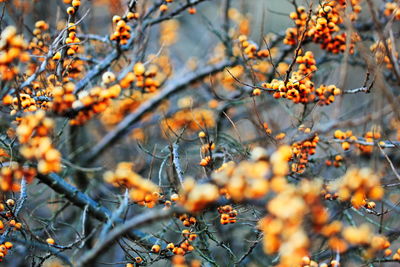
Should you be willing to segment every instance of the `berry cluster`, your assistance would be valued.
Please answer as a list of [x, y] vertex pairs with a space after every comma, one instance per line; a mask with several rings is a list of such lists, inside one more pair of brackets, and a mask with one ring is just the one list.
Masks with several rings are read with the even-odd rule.
[[128, 41], [131, 37], [131, 28], [127, 23], [127, 18], [121, 18], [120, 16], [116, 15], [112, 18], [113, 23], [117, 26], [115, 26], [115, 31], [111, 34], [110, 39], [111, 41], [115, 41], [120, 45], [124, 45], [128, 43]]
[[338, 196], [340, 201], [346, 201], [350, 200], [353, 207], [358, 209], [367, 204], [367, 199], [379, 200], [383, 197], [384, 193], [384, 189], [381, 187], [380, 178], [377, 174], [373, 173], [370, 169], [366, 168], [358, 169], [352, 168], [347, 171], [343, 177], [336, 181], [332, 185], [332, 189], [337, 191]]
[[149, 94], [145, 94], [139, 91], [135, 90], [130, 96], [122, 99], [118, 99], [112, 102], [108, 108], [102, 113], [101, 118], [103, 123], [107, 125], [114, 125], [121, 121], [125, 116], [138, 108], [143, 101], [145, 101], [152, 96]]
[[71, 16], [72, 15], [74, 15], [79, 8], [79, 7], [81, 4], [80, 0], [71, 0], [73, 1], [68, 0], [63, 2], [66, 2], [67, 4], [71, 4], [71, 6], [67, 8], [67, 14]]
[[[400, 261], [400, 248], [398, 249], [397, 249], [391, 258], [394, 259], [392, 260]], [[384, 252], [384, 254], [386, 257], [390, 256], [393, 252], [391, 249], [387, 248]]]
[[317, 143], [318, 145], [319, 139], [318, 135], [315, 135], [314, 137], [308, 140], [300, 142], [296, 142], [292, 144], [293, 160], [296, 162], [292, 163], [291, 168], [292, 172], [300, 173], [304, 172], [310, 156], [315, 154]]
[[195, 225], [197, 221], [195, 217], [191, 216], [190, 216], [187, 214], [183, 214], [179, 216], [179, 220], [182, 221], [183, 225], [186, 227], [194, 226]]
[[334, 85], [330, 85], [328, 86], [324, 85], [320, 85], [315, 91], [315, 95], [317, 96], [319, 106], [320, 105], [328, 105], [333, 103], [335, 99], [335, 95], [336, 96], [341, 94], [341, 90]]
[[[42, 55], [43, 52], [48, 52], [48, 48], [47, 44], [50, 40], [51, 38], [48, 32], [49, 26], [45, 21], [41, 20], [35, 23], [35, 27], [33, 30], [33, 37], [29, 44], [28, 48], [32, 54], [38, 56]], [[43, 59], [39, 57], [38, 60], [42, 62]]]
[[70, 82], [63, 85], [57, 86], [52, 90], [52, 100], [51, 104], [52, 110], [56, 113], [63, 113], [63, 112], [72, 108], [73, 104], [76, 99], [75, 95], [73, 93], [75, 86], [73, 83]]
[[385, 4], [384, 15], [388, 17], [395, 16], [393, 17], [397, 20], [400, 20], [400, 8], [399, 4], [394, 1], [395, 2], [386, 2]]
[[322, 227], [329, 219], [329, 215], [322, 203], [320, 196], [322, 185], [321, 181], [314, 181], [302, 180], [297, 188], [293, 185], [287, 183], [281, 186], [279, 194], [269, 201], [266, 207], [268, 211], [268, 215], [260, 220], [258, 225], [264, 236], [264, 251], [268, 254], [272, 254], [279, 253], [281, 258], [280, 264], [283, 266], [301, 266], [302, 258], [307, 255], [310, 244], [309, 238], [303, 224], [306, 220], [310, 220], [314, 231], [319, 232]]
[[[37, 110], [36, 102], [34, 98], [33, 98], [28, 94], [22, 93], [12, 99], [12, 105], [13, 109], [10, 114], [13, 115], [17, 113], [17, 110], [22, 110], [25, 112], [32, 112]], [[3, 101], [4, 103], [4, 98]]]
[[217, 183], [217, 185], [226, 190], [226, 194], [235, 201], [241, 201], [244, 199], [262, 198], [268, 192], [269, 186], [268, 180], [266, 179], [270, 173], [270, 164], [266, 161], [261, 160], [259, 161], [243, 161], [237, 164], [232, 161], [225, 163], [215, 172], [212, 175], [213, 180]]
[[317, 261], [313, 260], [308, 256], [304, 256], [302, 259], [301, 265], [299, 266], [304, 267], [339, 267], [340, 265], [338, 261], [336, 260], [332, 260], [328, 263], [322, 262], [324, 263], [318, 263]]
[[21, 165], [16, 162], [11, 162], [10, 166], [5, 166], [1, 168], [0, 173], [0, 187], [3, 192], [10, 191], [16, 192], [20, 191], [20, 187], [21, 179], [24, 177], [28, 183], [30, 183], [36, 175], [36, 169], [31, 167], [23, 166], [19, 166]]
[[311, 51], [307, 51], [303, 56], [299, 55], [296, 59], [296, 61], [299, 65], [297, 71], [293, 72], [288, 80], [286, 84], [283, 80], [274, 79], [269, 83], [263, 83], [262, 87], [274, 92], [273, 93], [274, 98], [285, 98], [289, 99], [295, 103], [306, 103], [314, 101], [315, 97], [314, 92], [315, 91], [314, 84], [311, 80], [313, 74], [317, 69], [316, 64], [313, 53]]
[[73, 102], [72, 108], [76, 109], [80, 109], [76, 117], [69, 122], [73, 125], [80, 125], [84, 123], [91, 118], [96, 114], [103, 112], [111, 103], [111, 99], [115, 99], [120, 95], [121, 91], [121, 86], [118, 84], [111, 85], [116, 79], [114, 74], [110, 72], [106, 72], [102, 77], [103, 83], [107, 88], [104, 88], [96, 86], [89, 91], [82, 91], [79, 95], [77, 100]]
[[[313, 73], [317, 70], [316, 63], [313, 53], [311, 51], [307, 51], [302, 55], [298, 55], [296, 59], [296, 63], [299, 64], [297, 70], [292, 73], [291, 76], [286, 83], [282, 80], [274, 79], [269, 83], [262, 83], [262, 87], [273, 93], [273, 98], [286, 98], [296, 103], [301, 103], [318, 102], [319, 105], [330, 105], [335, 99], [335, 95], [341, 94], [341, 90], [334, 85], [326, 86], [322, 85], [316, 89], [312, 81]], [[252, 92], [255, 94], [255, 91]]]
[[[394, 69], [391, 61], [386, 50], [385, 45], [382, 41], [378, 41], [380, 42], [375, 43], [370, 46], [370, 50], [374, 53], [376, 61], [378, 62], [378, 64], [384, 63], [386, 64], [386, 68], [390, 69]], [[389, 53], [391, 53], [395, 59], [396, 60], [398, 60], [399, 56], [397, 50], [393, 50], [393, 47], [391, 39], [387, 39], [389, 40], [386, 40]]]
[[[327, 1], [322, 1], [310, 19], [303, 6], [299, 6], [296, 11], [291, 13], [290, 17], [295, 23], [297, 27], [289, 28], [287, 29], [284, 43], [290, 45], [296, 45], [299, 41], [302, 32], [306, 31], [306, 37], [316, 43], [320, 44], [321, 48], [330, 52], [335, 53], [345, 52], [346, 48], [346, 33], [339, 33], [341, 24], [343, 23], [343, 19], [341, 16], [346, 7], [346, 1]], [[352, 12], [349, 19], [353, 20], [357, 19], [358, 15], [361, 11], [361, 7], [357, 0], [351, 1]], [[354, 42], [358, 41], [358, 36], [354, 34], [352, 37], [352, 41], [349, 48], [351, 55], [354, 51]], [[309, 20], [308, 26], [307, 24], [307, 20]]]
[[53, 147], [50, 135], [51, 132], [54, 127], [54, 122], [52, 119], [45, 117], [45, 111], [40, 110], [35, 113], [22, 117], [19, 125], [16, 130], [20, 144], [21, 144], [20, 151], [21, 155], [28, 159], [34, 160], [38, 161], [38, 172], [45, 174], [52, 172], [59, 172], [61, 169], [61, 154], [57, 149]]
[[223, 226], [224, 225], [231, 223], [236, 223], [237, 219], [238, 218], [236, 218], [238, 214], [237, 210], [233, 209], [231, 205], [227, 205], [219, 207], [218, 206], [218, 211], [220, 215], [220, 222]]
[[157, 203], [160, 197], [160, 189], [153, 183], [149, 180], [143, 178], [138, 174], [132, 171], [133, 164], [129, 162], [120, 162], [117, 167], [116, 172], [109, 171], [104, 174], [104, 178], [106, 182], [111, 184], [116, 187], [120, 187], [122, 186], [130, 189], [130, 198], [135, 202], [146, 207], [150, 208], [154, 207]]
[[340, 221], [334, 221], [329, 224], [325, 225], [322, 231], [323, 235], [329, 238], [328, 244], [331, 249], [341, 253], [347, 250], [351, 246], [361, 246], [366, 249], [364, 253], [365, 257], [374, 257], [376, 253], [384, 252], [390, 245], [390, 243], [386, 237], [378, 234], [374, 234], [368, 224], [364, 223], [359, 226], [350, 226], [344, 227]]
[[177, 134], [182, 128], [186, 127], [187, 130], [196, 131], [207, 128], [213, 128], [215, 125], [215, 120], [214, 115], [212, 111], [208, 109], [199, 108], [189, 109], [191, 108], [186, 108], [178, 111], [171, 117], [164, 119], [161, 123], [161, 127], [165, 133], [172, 131]]
[[266, 58], [270, 56], [269, 50], [265, 49], [259, 49], [259, 47], [255, 43], [248, 39], [246, 35], [240, 35], [238, 38], [241, 48], [242, 49], [244, 54], [250, 59], [259, 58]]
[[215, 148], [216, 147], [214, 142], [212, 142], [207, 134], [203, 131], [200, 131], [198, 135], [202, 144], [202, 145], [200, 149], [200, 153], [202, 157], [201, 161], [200, 161], [199, 165], [204, 167], [209, 166], [211, 166], [212, 162], [212, 152]]
[[[76, 54], [74, 53], [77, 53], [79, 49], [79, 47], [78, 43], [82, 41], [77, 37], [77, 26], [73, 23], [69, 23], [68, 28], [68, 36], [65, 40], [65, 44], [68, 45], [67, 54], [68, 56], [72, 56]], [[57, 60], [60, 59], [61, 56], [60, 52], [58, 52], [53, 56], [53, 60]]]
[[176, 255], [172, 257], [172, 267], [199, 267], [203, 266], [200, 260], [195, 259], [188, 261], [186, 261], [185, 257], [181, 255]]
[[197, 238], [197, 234], [194, 233], [187, 229], [183, 229], [185, 230], [182, 230], [182, 235], [184, 239], [185, 240], [179, 243], [181, 244], [168, 243], [166, 248], [176, 255], [184, 255], [188, 252], [193, 251], [194, 249], [193, 245], [190, 243], [192, 242]]
[[[2, 219], [0, 219], [0, 232], [4, 234], [5, 229], [15, 231], [21, 230], [22, 226], [21, 222], [16, 222], [14, 213], [16, 208], [16, 201], [11, 198], [3, 202], [5, 203], [0, 203], [0, 211], [2, 214]], [[0, 263], [8, 253], [9, 251], [13, 246], [14, 245], [10, 242], [5, 242], [1, 244], [0, 245]]]
[[21, 35], [17, 35], [17, 29], [13, 26], [8, 26], [1, 32], [0, 45], [0, 79], [5, 82], [13, 80], [17, 75], [20, 71], [17, 65], [21, 62], [27, 62], [30, 58], [29, 54], [25, 51], [28, 47], [25, 41]]
[[159, 81], [155, 79], [158, 73], [158, 69], [156, 65], [152, 65], [146, 69], [143, 63], [139, 62], [133, 66], [133, 72], [128, 72], [125, 77], [121, 79], [120, 84], [123, 89], [130, 88], [133, 82], [136, 81], [135, 86], [143, 92], [148, 93], [152, 93], [157, 91], [160, 85]]
[[13, 246], [14, 245], [10, 242], [6, 242], [2, 244], [0, 244], [0, 263], [8, 253], [9, 251]]
[[186, 178], [183, 183], [182, 189], [178, 196], [180, 196], [178, 202], [180, 204], [187, 210], [190, 212], [196, 212], [201, 210], [205, 208], [209, 204], [215, 202], [219, 197], [219, 191], [217, 186], [213, 184], [209, 183], [205, 183], [201, 184], [197, 183], [193, 178]]

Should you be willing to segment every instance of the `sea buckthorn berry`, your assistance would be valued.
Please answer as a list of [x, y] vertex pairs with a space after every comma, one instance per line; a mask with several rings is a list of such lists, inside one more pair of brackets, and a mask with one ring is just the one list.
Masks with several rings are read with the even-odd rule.
[[254, 89], [252, 93], [254, 96], [258, 96], [261, 95], [261, 90], [257, 88], [255, 89]]
[[167, 249], [172, 251], [175, 247], [176, 246], [172, 243], [169, 243], [166, 248], [167, 248]]
[[206, 137], [206, 133], [202, 131], [201, 132], [200, 131], [198, 135], [199, 137], [200, 138], [205, 138]]
[[115, 15], [116, 16], [113, 16], [112, 20], [116, 25], [121, 19], [121, 17], [117, 15]]
[[342, 146], [343, 150], [349, 150], [350, 148], [350, 143], [348, 142], [343, 142], [341, 146]]
[[72, 5], [74, 8], [78, 8], [79, 7], [81, 3], [80, 0], [74, 0], [72, 1]]
[[55, 244], [55, 240], [51, 238], [47, 238], [46, 241], [48, 244], [53, 245]]
[[207, 156], [205, 158], [201, 159], [200, 163], [198, 164], [201, 166], [205, 167], [210, 164], [211, 160], [211, 157]]
[[22, 224], [18, 222], [19, 223], [16, 223], [14, 227], [15, 227], [16, 230], [21, 230], [22, 226]]
[[160, 251], [160, 245], [153, 245], [151, 249], [152, 252], [155, 253], [159, 253]]
[[11, 199], [8, 199], [6, 202], [7, 205], [11, 207], [13, 207], [15, 204], [15, 200]]
[[188, 10], [189, 14], [193, 14], [191, 15], [196, 14], [196, 8], [192, 7], [191, 6]]
[[56, 52], [56, 53], [52, 58], [53, 60], [57, 60], [61, 59], [61, 52]]
[[111, 72], [105, 72], [102, 77], [102, 80], [104, 84], [108, 84], [114, 82], [116, 79], [115, 74]]
[[75, 13], [75, 8], [73, 7], [68, 7], [67, 10], [67, 14], [72, 15]]
[[135, 16], [136, 18], [135, 13], [131, 12], [128, 12], [126, 16], [128, 20], [131, 20], [135, 18]]
[[166, 12], [168, 10], [168, 6], [166, 4], [162, 4], [159, 8], [160, 11], [162, 12]]
[[190, 231], [186, 229], [182, 230], [182, 235], [186, 238], [190, 237], [189, 236]]
[[332, 260], [330, 263], [331, 267], [339, 267], [340, 265], [340, 263], [336, 260]]
[[197, 237], [197, 235], [195, 234], [190, 234], [188, 238], [189, 241], [194, 241]]
[[171, 195], [171, 201], [174, 201], [175, 202], [179, 200], [179, 195], [175, 193]]
[[139, 257], [135, 257], [135, 262], [139, 264], [143, 262], [143, 259], [142, 258], [138, 256]]
[[138, 62], [138, 63], [135, 64], [133, 69], [134, 73], [136, 76], [140, 76], [144, 74], [145, 72], [145, 68], [143, 63]]

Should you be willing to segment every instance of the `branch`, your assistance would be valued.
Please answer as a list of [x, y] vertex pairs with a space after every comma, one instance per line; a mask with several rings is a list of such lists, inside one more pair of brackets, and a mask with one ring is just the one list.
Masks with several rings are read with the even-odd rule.
[[93, 161], [105, 151], [109, 147], [115, 143], [116, 141], [130, 132], [130, 127], [141, 119], [146, 113], [155, 109], [163, 100], [187, 87], [189, 85], [207, 76], [218, 72], [230, 66], [235, 65], [236, 61], [234, 60], [227, 60], [215, 65], [208, 66], [199, 71], [192, 72], [168, 83], [165, 88], [152, 98], [141, 105], [135, 112], [128, 115], [116, 126], [114, 130], [110, 132], [87, 153], [86, 157], [84, 157], [85, 161], [89, 163]]
[[106, 237], [102, 242], [97, 242], [94, 248], [85, 253], [78, 261], [76, 265], [78, 267], [87, 266], [91, 266], [91, 264], [104, 250], [109, 248], [116, 240], [120, 238], [127, 233], [132, 229], [147, 225], [155, 221], [159, 221], [169, 217], [178, 211], [175, 209], [171, 208], [169, 209], [154, 209], [144, 213], [136, 216], [127, 221], [123, 224], [113, 229]]
[[47, 244], [26, 240], [22, 240], [17, 238], [11, 238], [10, 241], [14, 243], [20, 244], [26, 247], [32, 247], [37, 250], [46, 251], [50, 253], [56, 257], [62, 260], [65, 264], [69, 266], [73, 266], [73, 265], [70, 261], [68, 256], [62, 253], [61, 251], [54, 247], [50, 246]]
[[173, 160], [173, 164], [175, 168], [177, 175], [178, 176], [180, 185], [182, 186], [183, 182], [183, 174], [184, 174], [181, 167], [180, 162], [179, 151], [178, 153], [179, 148], [178, 141], [172, 145]]
[[395, 167], [393, 163], [390, 159], [388, 155], [385, 152], [379, 144], [378, 146], [380, 150], [387, 160], [392, 170], [396, 177], [400, 180], [400, 176], [398, 172], [397, 172]]
[[[127, 44], [119, 47], [121, 49], [116, 49], [112, 52], [99, 64], [95, 66], [88, 72], [86, 76], [77, 83], [74, 91], [74, 95], [78, 93], [95, 78], [104, 72], [111, 64], [113, 62], [118, 59], [123, 52], [131, 50], [132, 47], [136, 39], [133, 33]], [[184, 5], [172, 13], [170, 15], [151, 20], [144, 20], [142, 32], [146, 28], [153, 25], [172, 18], [190, 6], [198, 4], [206, 0], [198, 0], [193, 3]], [[93, 35], [88, 37], [94, 37]]]
[[[299, 142], [308, 140], [316, 135], [320, 135], [331, 131], [336, 128], [351, 127], [353, 127], [361, 125], [372, 121], [382, 117], [390, 112], [389, 108], [384, 108], [383, 110], [379, 112], [373, 113], [360, 117], [356, 119], [351, 119], [343, 121], [339, 120], [334, 120], [329, 122], [322, 126], [318, 127], [310, 133], [306, 134], [303, 134], [297, 137], [292, 140], [294, 142]], [[292, 132], [295, 134], [296, 132], [297, 131]]]
[[[14, 212], [13, 213], [14, 216], [17, 217], [19, 213], [22, 208], [25, 201], [27, 199], [26, 188], [27, 182], [26, 184], [26, 179], [23, 177], [21, 181], [21, 190], [19, 199], [18, 199], [16, 207]], [[8, 234], [12, 231], [12, 227], [8, 227], [0, 237], [0, 244], [4, 243], [6, 238], [7, 238]]]
[[76, 206], [84, 209], [87, 205], [89, 214], [90, 214], [97, 219], [101, 221], [107, 221], [113, 214], [106, 208], [102, 206], [91, 198], [85, 194], [80, 191], [76, 188], [68, 183], [55, 173], [52, 173], [48, 175], [38, 174], [37, 177], [40, 181], [46, 184], [51, 188], [58, 193], [63, 195], [72, 203]]
[[369, 93], [370, 93], [370, 88], [366, 87], [359, 87], [361, 88], [356, 88], [343, 91], [342, 94], [355, 94], [360, 92]]
[[[97, 202], [85, 194], [79, 191], [78, 189], [64, 181], [61, 177], [54, 173], [48, 175], [38, 174], [37, 178], [42, 182], [46, 184], [51, 188], [58, 193], [63, 195], [73, 204], [83, 210], [87, 207], [88, 214], [102, 222], [108, 222], [109, 219], [112, 218], [112, 212], [108, 209]], [[136, 241], [138, 245], [139, 245], [147, 249], [151, 248], [151, 244], [157, 239], [153, 239], [146, 242], [143, 238], [147, 236], [141, 231], [133, 230], [128, 234], [129, 238]], [[116, 218], [115, 221], [117, 223], [123, 223], [123, 220], [120, 218]]]

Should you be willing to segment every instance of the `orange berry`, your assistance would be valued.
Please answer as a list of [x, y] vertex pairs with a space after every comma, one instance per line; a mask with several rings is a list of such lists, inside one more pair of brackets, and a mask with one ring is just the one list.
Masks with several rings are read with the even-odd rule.
[[179, 200], [179, 195], [175, 193], [171, 195], [171, 201], [175, 201], [174, 202]]
[[67, 14], [72, 15], [75, 13], [75, 8], [73, 7], [69, 7], [67, 10]]
[[78, 7], [79, 7], [81, 3], [80, 0], [73, 0], [72, 2], [72, 6], [77, 8]]
[[349, 150], [350, 148], [350, 143], [346, 142], [343, 142], [341, 145], [344, 151], [345, 150]]
[[160, 11], [163, 12], [167, 11], [168, 10], [168, 6], [166, 4], [162, 4], [159, 8]]
[[6, 202], [7, 205], [11, 207], [13, 207], [15, 205], [15, 201], [12, 199], [8, 199]]
[[59, 60], [61, 57], [61, 52], [57, 52], [52, 58], [54, 60]]
[[190, 7], [188, 10], [189, 14], [193, 14], [191, 15], [196, 14], [196, 9], [194, 7]]
[[261, 90], [257, 88], [252, 91], [253, 96], [257, 96], [261, 95]]
[[160, 245], [156, 245], [158, 244], [152, 246], [151, 251], [154, 253], [159, 253], [160, 251]]
[[384, 255], [387, 257], [391, 255], [392, 254], [392, 250], [391, 249], [387, 249], [384, 251]]
[[133, 70], [135, 75], [138, 76], [142, 76], [145, 72], [145, 68], [143, 63], [139, 62], [135, 64]]
[[10, 242], [5, 242], [4, 244], [7, 249], [9, 249], [13, 247], [13, 244]]
[[173, 250], [175, 247], [174, 243], [169, 243], [166, 248], [169, 250]]

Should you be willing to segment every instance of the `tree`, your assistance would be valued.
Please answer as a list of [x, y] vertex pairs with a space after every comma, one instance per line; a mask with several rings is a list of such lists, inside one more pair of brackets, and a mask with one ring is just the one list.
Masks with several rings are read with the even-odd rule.
[[79, 0], [47, 1], [3, 0], [1, 4], [0, 73], [1, 122], [0, 127], [0, 182], [2, 199], [0, 205], [0, 258], [6, 266], [203, 266], [388, 266], [400, 262], [398, 192], [399, 186], [398, 159], [400, 116], [398, 92], [400, 74], [397, 38], [399, 28], [400, 8], [398, 1], [351, 0], [287, 1], [138, 0], [121, 1]]

